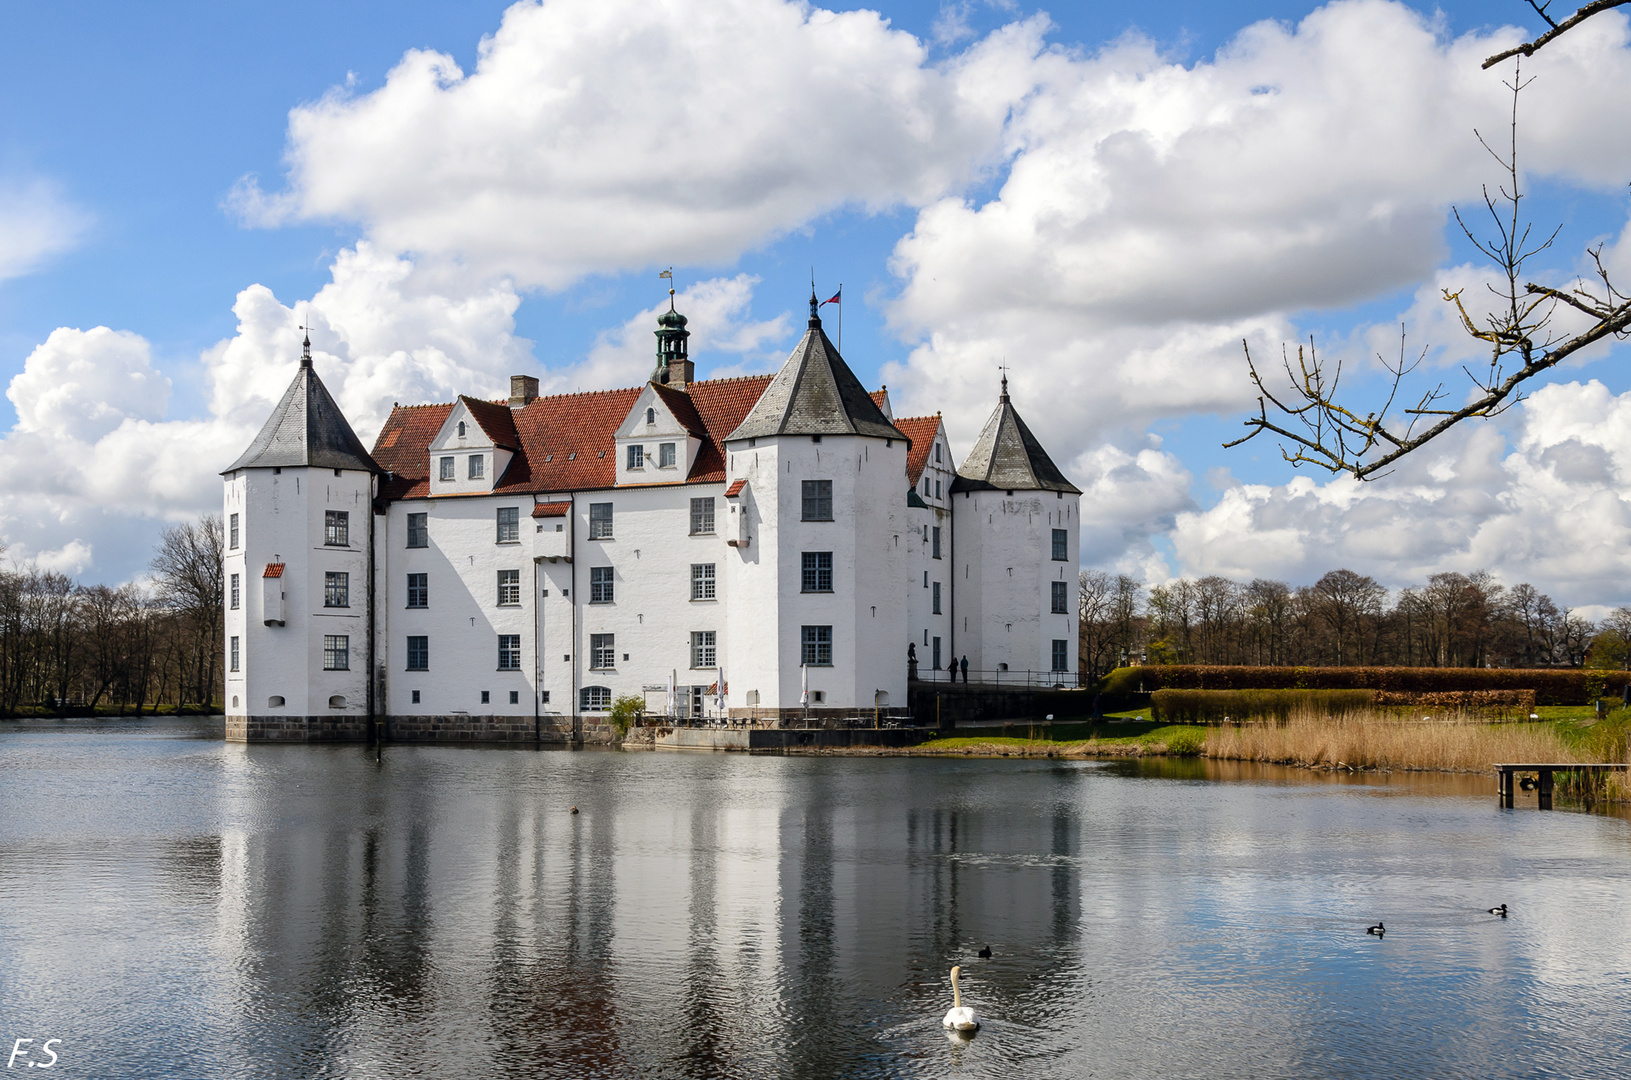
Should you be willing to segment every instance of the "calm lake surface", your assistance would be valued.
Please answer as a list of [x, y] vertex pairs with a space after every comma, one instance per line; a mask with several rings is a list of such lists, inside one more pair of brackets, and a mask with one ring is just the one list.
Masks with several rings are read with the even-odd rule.
[[[365, 747], [227, 746], [210, 723], [0, 724], [0, 1039], [60, 1039], [53, 1076], [146, 1077], [1599, 1077], [1631, 1074], [1631, 824], [1618, 817], [1497, 807], [1491, 778], [1335, 780], [1282, 770], [1011, 760], [872, 759], [387, 747], [380, 764]], [[966, 1044], [942, 1032], [952, 963], [986, 1027]], [[1382, 941], [1362, 932], [1379, 918], [1389, 927]], [[1504, 922], [1483, 912], [1500, 901], [1512, 909]]]

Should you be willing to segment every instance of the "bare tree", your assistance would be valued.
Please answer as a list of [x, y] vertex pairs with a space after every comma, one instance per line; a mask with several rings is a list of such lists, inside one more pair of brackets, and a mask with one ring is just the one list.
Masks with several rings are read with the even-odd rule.
[[219, 515], [204, 515], [197, 523], [175, 525], [162, 533], [159, 550], [152, 563], [159, 600], [172, 611], [182, 615], [187, 628], [185, 639], [173, 642], [170, 647], [180, 705], [188, 695], [201, 704], [212, 704], [215, 698], [223, 614], [223, 528]]

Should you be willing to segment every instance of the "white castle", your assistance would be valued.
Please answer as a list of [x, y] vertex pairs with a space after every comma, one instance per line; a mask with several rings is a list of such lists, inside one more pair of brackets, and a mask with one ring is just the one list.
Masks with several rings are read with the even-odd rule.
[[867, 392], [824, 332], [813, 295], [808, 330], [776, 375], [695, 381], [685, 317], [671, 309], [659, 318], [657, 367], [644, 387], [540, 397], [536, 378], [513, 376], [510, 400], [396, 407], [367, 451], [312, 368], [308, 338], [295, 379], [254, 442], [223, 474], [227, 530], [226, 695], [229, 740], [365, 739], [376, 722], [390, 739], [532, 742], [606, 736], [606, 712], [617, 695], [645, 695], [651, 710], [686, 720], [901, 715], [908, 704], [909, 651], [924, 679], [967, 657], [972, 672], [1039, 672], [1043, 681], [1075, 685], [1079, 492], [1056, 467], [1010, 403], [1005, 377], [999, 403], [961, 467], [955, 468], [940, 416], [893, 418], [886, 391]]

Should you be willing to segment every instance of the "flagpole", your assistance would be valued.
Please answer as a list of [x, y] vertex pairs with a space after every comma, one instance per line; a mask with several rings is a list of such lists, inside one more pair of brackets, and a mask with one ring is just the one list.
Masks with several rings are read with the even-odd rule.
[[[842, 304], [840, 299], [839, 307], [840, 311], [838, 342], [838, 350], [841, 355], [842, 351]], [[842, 283], [840, 283], [837, 295], [841, 298]]]

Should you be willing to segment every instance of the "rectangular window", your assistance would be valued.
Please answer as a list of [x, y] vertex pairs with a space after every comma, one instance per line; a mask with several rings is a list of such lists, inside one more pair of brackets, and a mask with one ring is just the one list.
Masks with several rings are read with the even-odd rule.
[[694, 669], [715, 667], [717, 655], [716, 650], [716, 631], [699, 631], [691, 633], [691, 667]]
[[935, 461], [938, 463], [942, 461], [941, 444], [936, 443], [934, 448], [935, 450]]
[[519, 670], [521, 665], [521, 639], [519, 634], [510, 634], [506, 635], [498, 635], [498, 670]]
[[411, 704], [421, 704], [421, 691], [416, 689], [416, 690], [411, 691]]
[[520, 571], [517, 569], [497, 571], [497, 603], [502, 606], [520, 604]]
[[833, 592], [832, 552], [803, 552], [802, 557], [802, 579], [801, 592]]
[[468, 480], [474, 480], [482, 479], [484, 476], [484, 455], [477, 454], [471, 456], [468, 460]]
[[506, 543], [519, 542], [519, 507], [501, 507], [496, 510], [496, 543]]
[[806, 625], [801, 628], [801, 664], [809, 666], [832, 666], [832, 629], [831, 625], [819, 626]]
[[579, 703], [581, 712], [605, 711], [610, 708], [611, 698], [611, 693], [609, 688], [602, 686], [588, 686], [580, 689]]
[[407, 548], [428, 548], [428, 527], [427, 523], [428, 515], [424, 513], [409, 513], [407, 517]]
[[595, 669], [611, 669], [615, 667], [615, 634], [592, 634], [590, 645], [590, 668]]
[[942, 498], [942, 482], [938, 479], [934, 481], [934, 498], [938, 500]]
[[937, 559], [942, 559], [942, 529], [938, 525], [931, 528], [932, 548], [932, 558]]
[[832, 504], [832, 480], [804, 480], [802, 484], [802, 520], [811, 521], [833, 521]]
[[590, 571], [590, 603], [611, 603], [614, 599], [614, 572], [612, 567], [592, 567]]
[[937, 615], [942, 613], [941, 604], [941, 583], [937, 581], [932, 583], [932, 613]]
[[942, 639], [937, 636], [932, 639], [932, 669], [937, 670], [941, 669], [942, 657]]
[[509, 691], [509, 704], [514, 705], [519, 704], [519, 691], [511, 690], [513, 691]]
[[589, 507], [589, 539], [607, 539], [612, 537], [613, 519], [613, 503], [591, 503]]
[[407, 648], [406, 671], [428, 671], [428, 636], [407, 636]]
[[439, 459], [439, 479], [442, 481], [453, 481], [456, 479], [455, 470], [455, 458], [451, 456], [444, 456]]
[[428, 608], [428, 573], [418, 573], [407, 575], [407, 608]]
[[715, 530], [715, 506], [714, 497], [694, 498], [690, 499], [690, 533], [694, 535], [703, 534], [712, 534]]
[[629, 445], [627, 448], [627, 468], [631, 470], [639, 469], [643, 469], [644, 461], [644, 453], [643, 446], [639, 445]]
[[240, 640], [239, 636], [231, 636], [230, 641], [229, 670], [233, 672], [240, 672]]
[[715, 574], [716, 564], [691, 564], [691, 600], [712, 600], [716, 598], [715, 583]]
[[659, 447], [659, 468], [674, 468], [677, 461], [676, 443], [661, 443]]
[[1068, 614], [1068, 582], [1062, 581], [1051, 582], [1051, 609], [1052, 613]]
[[241, 589], [240, 588], [240, 575], [235, 573], [230, 576], [230, 608], [236, 610], [240, 608]]
[[480, 704], [490, 704], [490, 691], [486, 690], [482, 690], [480, 693]]
[[349, 670], [349, 639], [347, 635], [325, 635], [323, 639], [324, 655], [324, 670], [337, 671]]
[[1068, 545], [1068, 531], [1063, 529], [1052, 529], [1052, 560], [1057, 561], [1066, 561], [1068, 557], [1067, 551]]
[[236, 550], [239, 546], [239, 515], [235, 513], [229, 516], [229, 549]]
[[325, 545], [332, 546], [348, 546], [348, 511], [325, 511]]
[[1057, 672], [1063, 672], [1068, 670], [1068, 642], [1064, 639], [1052, 639], [1052, 671]]
[[348, 594], [348, 573], [340, 572], [325, 572], [324, 579], [324, 606], [331, 608], [344, 608], [349, 607]]

